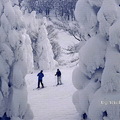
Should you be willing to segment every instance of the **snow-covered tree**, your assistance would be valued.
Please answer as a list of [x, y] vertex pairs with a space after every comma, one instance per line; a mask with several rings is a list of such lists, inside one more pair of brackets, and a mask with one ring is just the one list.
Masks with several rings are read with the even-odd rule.
[[27, 102], [27, 93], [25, 80], [25, 76], [26, 74], [29, 70], [27, 69], [32, 69], [32, 58], [33, 60], [32, 53], [32, 49], [30, 44], [31, 44], [29, 36], [26, 34], [25, 25], [23, 21], [22, 14], [18, 6], [15, 6], [14, 1], [6, 0], [1, 0], [0, 3], [0, 67], [1, 65], [0, 74], [0, 119], [3, 120], [28, 120], [32, 120], [33, 119], [33, 115]]
[[35, 61], [36, 59], [35, 64], [35, 69], [36, 67], [42, 70], [43, 69], [50, 69], [55, 67], [55, 60], [53, 58], [53, 54], [52, 47], [50, 43], [50, 40], [48, 39], [46, 26], [47, 22], [46, 24], [46, 18], [43, 18], [43, 21], [41, 21], [41, 24], [38, 31], [38, 37], [36, 45], [36, 52]]
[[21, 3], [21, 0], [18, 1], [20, 1], [22, 6], [24, 6], [24, 8], [28, 10], [28, 12], [36, 11], [36, 12], [48, 17], [53, 16], [57, 17], [61, 19], [61, 18], [67, 20], [75, 20], [74, 12], [75, 8], [75, 3], [76, 5], [77, 0], [72, 1], [74, 0], [23, 0]]
[[90, 38], [88, 39], [86, 43], [81, 49], [79, 53], [80, 59], [79, 63], [79, 67], [74, 70], [73, 75], [73, 83], [77, 90], [74, 94], [73, 97], [73, 102], [77, 110], [80, 114], [82, 119], [83, 118], [87, 118], [91, 120], [103, 120], [101, 119], [108, 120], [119, 120], [120, 118], [120, 106], [119, 108], [120, 101], [119, 103], [120, 97], [120, 43], [120, 17], [119, 10], [120, 12], [119, 4], [120, 4], [119, 0], [79, 0], [77, 3], [75, 12], [76, 18], [77, 19], [85, 34], [90, 34]]
[[48, 38], [47, 25], [46, 26], [47, 22], [47, 21], [45, 17], [40, 19], [38, 17], [37, 19], [36, 12], [34, 11], [30, 14], [26, 12], [24, 16], [25, 18], [25, 23], [27, 27], [27, 32], [29, 35], [31, 39], [31, 42], [33, 51], [34, 67], [36, 69], [42, 70], [43, 69], [51, 69], [55, 67], [56, 61], [55, 62], [54, 57], [51, 44], [50, 45], [50, 40]]
[[61, 54], [61, 48], [57, 40], [58, 36], [58, 33], [56, 29], [55, 28], [54, 24], [51, 22], [49, 22], [49, 23], [46, 28], [47, 28], [48, 38], [50, 41], [51, 46], [52, 44], [52, 50], [54, 55], [54, 59], [57, 61]]

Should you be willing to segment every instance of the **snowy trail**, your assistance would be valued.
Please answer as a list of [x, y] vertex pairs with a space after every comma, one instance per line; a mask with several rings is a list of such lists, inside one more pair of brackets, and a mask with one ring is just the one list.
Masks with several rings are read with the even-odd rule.
[[71, 68], [67, 69], [61, 69], [62, 75], [62, 82], [65, 84], [56, 87], [55, 85], [56, 83], [56, 77], [54, 76], [56, 71], [56, 70], [48, 72], [49, 71], [44, 71], [44, 74], [45, 76], [43, 80], [44, 80], [43, 82], [46, 87], [46, 88], [38, 90], [33, 90], [37, 85], [37, 73], [27, 75], [26, 78], [28, 93], [28, 101], [31, 106], [31, 108], [33, 112], [34, 116], [34, 120], [78, 120], [78, 114], [76, 111], [74, 106], [72, 102], [72, 96], [75, 91], [75, 89], [72, 84], [72, 73], [73, 69], [69, 69]]

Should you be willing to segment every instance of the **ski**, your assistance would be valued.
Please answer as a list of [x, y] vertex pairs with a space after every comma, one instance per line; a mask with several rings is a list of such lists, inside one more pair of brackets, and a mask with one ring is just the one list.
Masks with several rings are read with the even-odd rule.
[[32, 90], [40, 90], [46, 88], [46, 86], [43, 88], [35, 88]]
[[52, 86], [57, 86], [55, 87], [63, 85], [63, 83], [58, 85], [54, 85]]

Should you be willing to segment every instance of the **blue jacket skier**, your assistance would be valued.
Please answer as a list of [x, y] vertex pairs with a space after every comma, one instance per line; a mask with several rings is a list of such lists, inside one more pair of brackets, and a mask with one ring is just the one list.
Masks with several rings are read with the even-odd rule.
[[37, 74], [38, 78], [38, 87], [36, 88], [40, 88], [40, 82], [42, 86], [43, 89], [44, 87], [44, 83], [43, 85], [42, 78], [44, 77], [43, 70], [41, 70], [41, 72]]

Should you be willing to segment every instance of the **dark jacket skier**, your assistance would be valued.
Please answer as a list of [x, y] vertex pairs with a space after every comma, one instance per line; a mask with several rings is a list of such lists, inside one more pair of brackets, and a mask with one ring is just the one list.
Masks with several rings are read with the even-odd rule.
[[62, 84], [61, 79], [61, 72], [58, 68], [57, 71], [55, 75], [56, 77], [57, 75], [57, 85], [61, 85]]
[[37, 74], [38, 78], [38, 87], [36, 88], [40, 88], [40, 82], [42, 86], [43, 89], [44, 87], [42, 80], [43, 76], [44, 78], [43, 70], [41, 70], [41, 72]]

